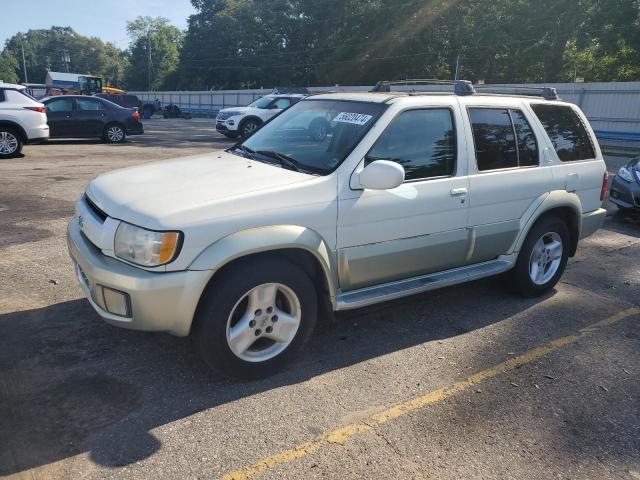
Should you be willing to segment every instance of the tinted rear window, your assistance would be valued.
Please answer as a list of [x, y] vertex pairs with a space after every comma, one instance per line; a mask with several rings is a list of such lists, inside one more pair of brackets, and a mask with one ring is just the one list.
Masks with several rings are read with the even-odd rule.
[[4, 102], [5, 100], [5, 94], [4, 90], [0, 89], [0, 102]]
[[560, 160], [564, 162], [591, 159], [595, 158], [594, 148], [589, 135], [585, 127], [580, 118], [572, 108], [567, 106], [538, 104], [531, 104], [532, 108], [544, 127], [552, 142]]

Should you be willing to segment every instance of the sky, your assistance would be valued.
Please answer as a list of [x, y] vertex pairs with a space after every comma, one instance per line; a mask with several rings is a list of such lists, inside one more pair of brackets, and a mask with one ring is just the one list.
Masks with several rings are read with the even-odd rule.
[[25, 32], [31, 29], [47, 29], [54, 25], [63, 27], [70, 26], [80, 35], [100, 37], [103, 41], [115, 43], [119, 48], [127, 48], [129, 41], [126, 30], [126, 22], [138, 16], [163, 16], [168, 18], [172, 24], [182, 29], [186, 29], [188, 16], [195, 12], [189, 0], [107, 0], [93, 1], [71, 0], [29, 0], [27, 8], [19, 2], [11, 1], [1, 7], [0, 30], [0, 51], [4, 46], [5, 41], [18, 32]]

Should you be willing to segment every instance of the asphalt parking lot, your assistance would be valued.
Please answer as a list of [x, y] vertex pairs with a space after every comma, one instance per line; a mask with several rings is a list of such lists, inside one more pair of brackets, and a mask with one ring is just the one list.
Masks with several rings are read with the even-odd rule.
[[[262, 381], [241, 383], [226, 380], [209, 371], [192, 350], [188, 339], [116, 329], [102, 322], [81, 295], [66, 249], [65, 230], [75, 202], [94, 175], [116, 168], [223, 148], [232, 143], [213, 131], [213, 121], [153, 120], [144, 123], [147, 133], [119, 146], [90, 141], [68, 141], [24, 147], [24, 157], [0, 162], [0, 477], [27, 479], [167, 478], [380, 479], [640, 479], [640, 219], [619, 215], [610, 203], [604, 228], [583, 242], [557, 289], [548, 296], [528, 301], [506, 293], [501, 279], [484, 280], [340, 315], [337, 323], [321, 324], [304, 356], [287, 371]], [[606, 159], [612, 175], [626, 159], [610, 154]]]

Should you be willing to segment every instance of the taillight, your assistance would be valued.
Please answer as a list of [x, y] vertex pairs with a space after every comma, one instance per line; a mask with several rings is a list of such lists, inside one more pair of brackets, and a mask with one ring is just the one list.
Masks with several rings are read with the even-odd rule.
[[137, 110], [132, 113], [131, 117], [135, 119], [140, 119], [140, 115], [138, 111]]
[[46, 110], [47, 109], [43, 106], [27, 106], [23, 108], [34, 111], [41, 113], [44, 113]]
[[608, 186], [608, 181], [609, 175], [607, 171], [604, 172], [601, 190], [600, 199], [602, 201], [604, 201], [607, 192]]

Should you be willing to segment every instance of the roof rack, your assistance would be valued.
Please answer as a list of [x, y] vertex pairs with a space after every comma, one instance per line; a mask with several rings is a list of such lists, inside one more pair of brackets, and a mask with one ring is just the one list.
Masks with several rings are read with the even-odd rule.
[[479, 85], [475, 87], [478, 92], [482, 91], [486, 91], [486, 93], [529, 96], [537, 97], [541, 97], [547, 100], [558, 100], [559, 98], [556, 88], [548, 87], [539, 87], [517, 86], [502, 84], [498, 84], [494, 85]]
[[407, 80], [387, 81], [380, 81], [369, 91], [374, 92], [391, 92], [391, 86], [398, 85], [406, 86], [419, 85], [446, 86], [453, 86], [455, 94], [460, 96], [471, 95], [475, 93], [474, 87], [470, 81], [462, 80], [450, 80], [428, 79], [405, 79]]
[[510, 95], [516, 95], [542, 97], [547, 100], [558, 100], [559, 97], [555, 88], [549, 87], [539, 87], [517, 86], [503, 84], [487, 85], [478, 85], [474, 86], [471, 81], [463, 80], [416, 79], [405, 79], [407, 80], [387, 81], [380, 81], [369, 91], [374, 92], [391, 92], [391, 86], [415, 86], [419, 85], [446, 86], [450, 85], [454, 87], [454, 94], [461, 96], [472, 95], [478, 93], [484, 93]]

